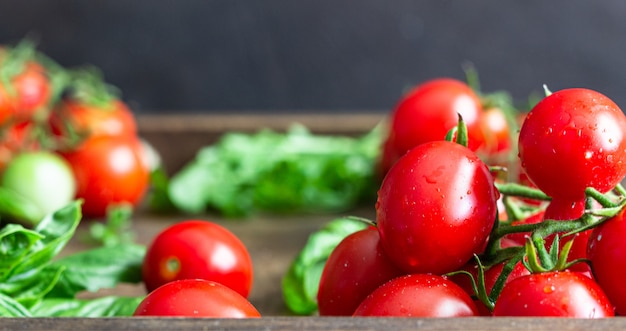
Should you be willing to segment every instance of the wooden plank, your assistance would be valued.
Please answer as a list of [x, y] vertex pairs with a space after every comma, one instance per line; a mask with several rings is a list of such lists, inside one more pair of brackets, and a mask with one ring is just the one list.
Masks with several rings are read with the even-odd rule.
[[546, 330], [598, 331], [626, 329], [626, 318], [586, 319], [546, 318], [490, 318], [486, 317], [468, 318], [363, 318], [341, 317], [283, 317], [265, 317], [258, 319], [155, 318], [145, 317], [119, 318], [63, 318], [59, 319], [49, 318], [8, 318], [0, 319], [0, 330], [95, 330], [149, 330], [153, 331], [166, 330], [238, 330], [242, 331], [251, 330], [270, 330], [274, 331], [313, 330], [355, 331], [378, 330], [507, 330], [531, 330], [535, 331]]

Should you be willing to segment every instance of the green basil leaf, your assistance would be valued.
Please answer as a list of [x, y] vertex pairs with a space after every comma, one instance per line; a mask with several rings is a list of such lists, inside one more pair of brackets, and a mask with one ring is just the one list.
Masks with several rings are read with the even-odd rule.
[[8, 224], [1, 229], [0, 230], [0, 280], [5, 280], [15, 267], [17, 265], [21, 262], [23, 258], [37, 242], [43, 238], [43, 235], [31, 230], [25, 228], [21, 225], [15, 224]]
[[53, 290], [49, 293], [47, 297], [58, 297], [73, 298], [78, 292], [85, 291], [94, 292], [104, 288], [112, 288], [121, 283], [138, 283], [142, 281], [141, 274], [141, 268], [146, 250], [144, 246], [133, 244], [126, 244], [113, 246], [97, 248], [77, 253], [52, 262], [52, 266], [61, 267], [65, 270]]
[[215, 145], [202, 148], [193, 160], [170, 179], [168, 190], [171, 203], [179, 210], [190, 213], [199, 213], [209, 210], [215, 210], [228, 217], [247, 216], [255, 210], [278, 212], [335, 212], [348, 209], [361, 202], [374, 200], [378, 182], [375, 171], [382, 135], [378, 127], [362, 137], [319, 135], [312, 134], [304, 126], [295, 124], [285, 134], [266, 129], [253, 134], [233, 132], [225, 134]]
[[0, 317], [30, 317], [32, 316], [29, 310], [23, 306], [18, 302], [10, 297], [1, 293], [0, 294]]
[[32, 315], [36, 317], [79, 317], [83, 318], [92, 317], [121, 317], [132, 316], [138, 305], [143, 299], [143, 297], [133, 297], [108, 296], [89, 300], [70, 299], [64, 298], [48, 298], [43, 300], [37, 305], [31, 309]]
[[32, 225], [33, 224], [37, 224], [40, 220], [41, 211], [37, 204], [11, 189], [4, 187], [0, 187], [0, 215], [4, 218], [6, 218], [12, 221], [17, 221]]
[[21, 274], [33, 272], [43, 268], [62, 250], [73, 235], [82, 217], [80, 205], [82, 201], [76, 201], [53, 213], [48, 215], [39, 223], [35, 229], [35, 231], [44, 237], [34, 243], [27, 254], [23, 256], [19, 264], [10, 272], [10, 277], [20, 277]]
[[7, 282], [0, 283], [0, 292], [11, 297], [25, 307], [29, 308], [38, 302], [47, 294], [52, 290], [64, 270], [63, 266], [47, 266], [38, 272], [30, 273], [14, 278]]
[[282, 280], [282, 287], [283, 297], [289, 310], [295, 314], [302, 315], [309, 315], [313, 313], [317, 310], [317, 295], [319, 283], [324, 266], [328, 258], [336, 246], [346, 237], [352, 233], [366, 228], [368, 224], [351, 218], [339, 218], [333, 220], [328, 223], [321, 229], [310, 235], [304, 247], [294, 259]]

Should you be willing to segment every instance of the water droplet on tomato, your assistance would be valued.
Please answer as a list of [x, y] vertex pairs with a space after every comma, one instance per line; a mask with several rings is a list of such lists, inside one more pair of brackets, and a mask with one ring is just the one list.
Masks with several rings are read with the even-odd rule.
[[544, 292], [544, 293], [548, 294], [553, 292], [555, 291], [555, 287], [552, 285], [548, 285], [550, 286], [545, 286], [543, 290]]

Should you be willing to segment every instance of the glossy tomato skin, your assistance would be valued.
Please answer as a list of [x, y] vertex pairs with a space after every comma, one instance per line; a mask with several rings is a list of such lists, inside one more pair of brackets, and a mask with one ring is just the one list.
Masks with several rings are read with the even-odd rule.
[[156, 236], [148, 248], [142, 268], [142, 276], [147, 290], [151, 291], [168, 282], [181, 279], [205, 279], [217, 282], [232, 289], [244, 297], [248, 297], [253, 283], [253, 264], [247, 248], [239, 238], [229, 230], [216, 223], [203, 220], [186, 220], [169, 226]]
[[589, 238], [587, 256], [591, 262], [594, 277], [603, 289], [615, 307], [617, 313], [622, 316], [626, 315], [626, 286], [623, 275], [623, 270], [626, 270], [626, 235], [626, 222], [624, 210], [617, 215], [594, 228]]
[[457, 317], [478, 316], [478, 311], [471, 298], [465, 291], [453, 282], [441, 276], [428, 274], [411, 274], [395, 278], [383, 284], [366, 297], [356, 310], [353, 316], [404, 317]]
[[185, 279], [167, 283], [148, 294], [135, 310], [133, 316], [170, 316], [204, 318], [258, 318], [262, 316], [255, 307], [245, 298], [233, 290], [219, 283], [202, 279]]
[[[22, 71], [12, 76], [6, 81], [0, 84], [0, 125], [10, 121], [21, 121], [30, 120], [39, 113], [43, 114], [47, 112], [47, 106], [50, 101], [52, 91], [50, 81], [44, 68], [37, 62], [30, 60], [25, 60], [22, 64]], [[0, 55], [0, 67], [4, 65], [3, 60]]]
[[73, 133], [81, 134], [86, 137], [103, 136], [137, 136], [137, 125], [133, 114], [127, 104], [118, 99], [114, 99], [103, 105], [97, 105], [68, 98], [64, 100], [56, 107], [49, 120], [52, 131], [56, 134], [61, 135], [69, 135], [67, 126], [70, 126]]
[[496, 204], [499, 194], [494, 185], [494, 180], [487, 167], [474, 152], [456, 143], [445, 141], [435, 141], [422, 144], [412, 149], [395, 164], [386, 175], [379, 191], [376, 205], [377, 223], [384, 249], [390, 258], [403, 270], [410, 273], [432, 273], [441, 274], [457, 270], [470, 260], [474, 254], [480, 253], [493, 226], [497, 208]]
[[86, 139], [77, 149], [60, 153], [71, 164], [77, 183], [77, 198], [84, 199], [83, 210], [83, 216], [90, 218], [96, 218], [105, 216], [108, 207], [113, 205], [126, 203], [136, 207], [140, 203], [147, 189], [149, 182], [149, 170], [143, 154], [143, 148], [138, 138], [128, 137], [108, 137], [103, 136]]
[[380, 243], [380, 238], [377, 228], [369, 227], [363, 230], [353, 233], [340, 242], [333, 251], [326, 262], [321, 278], [317, 298], [319, 315], [324, 316], [351, 316], [363, 299], [383, 283], [403, 274], [386, 255]]
[[619, 107], [610, 99], [599, 92], [582, 88], [572, 88], [554, 92], [540, 101], [530, 112], [523, 123], [519, 136], [519, 156], [522, 167], [532, 182], [553, 199], [546, 209], [546, 218], [563, 220], [579, 218], [584, 211], [585, 188], [592, 187], [603, 193], [609, 191], [623, 179], [626, 174], [626, 118]]
[[469, 144], [470, 149], [477, 150], [484, 142], [484, 137], [481, 127], [480, 119], [483, 110], [480, 99], [472, 89], [464, 82], [450, 78], [439, 78], [430, 80], [417, 86], [401, 98], [391, 115], [388, 136], [383, 148], [383, 158], [381, 162], [381, 170], [383, 175], [395, 161], [410, 149], [422, 143], [440, 140], [444, 140], [449, 130], [456, 126], [458, 122], [458, 115], [461, 115], [468, 128]]
[[496, 302], [493, 313], [494, 316], [523, 316], [548, 317], [595, 318], [610, 317], [614, 316], [614, 310], [612, 305], [604, 292], [597, 283], [590, 278], [578, 272], [563, 271], [532, 274], [519, 277], [506, 284]]

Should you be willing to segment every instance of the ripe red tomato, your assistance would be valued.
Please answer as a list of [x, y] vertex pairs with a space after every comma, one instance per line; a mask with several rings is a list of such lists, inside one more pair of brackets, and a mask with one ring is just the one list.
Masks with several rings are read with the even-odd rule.
[[626, 174], [626, 118], [619, 107], [611, 99], [600, 93], [592, 90], [580, 88], [572, 88], [555, 92], [541, 100], [529, 113], [522, 125], [519, 137], [519, 155], [522, 167], [534, 184], [552, 198], [546, 210], [545, 218], [564, 220], [580, 218], [584, 210], [585, 188], [592, 187], [603, 193], [609, 191], [623, 179]]
[[512, 148], [511, 137], [513, 133], [508, 122], [505, 113], [499, 108], [488, 108], [483, 113], [479, 121], [484, 134], [484, 150], [488, 155], [508, 153]]
[[626, 270], [626, 243], [624, 239], [626, 236], [626, 221], [623, 209], [619, 214], [594, 228], [589, 238], [587, 256], [591, 262], [594, 277], [603, 289], [616, 309], [616, 312], [620, 315], [626, 315], [626, 285], [621, 271]]
[[137, 130], [136, 122], [133, 114], [126, 104], [117, 98], [103, 104], [85, 102], [78, 99], [66, 98], [56, 107], [49, 120], [52, 131], [57, 134], [68, 135], [68, 125], [73, 133], [81, 134], [86, 137], [101, 136], [137, 136]]
[[71, 164], [77, 183], [77, 198], [84, 199], [83, 213], [86, 217], [95, 218], [105, 216], [108, 206], [125, 203], [135, 206], [141, 202], [149, 184], [149, 171], [148, 166], [145, 162], [143, 147], [137, 138], [129, 137], [111, 137], [102, 136], [86, 139], [77, 149], [60, 153]]
[[246, 247], [237, 236], [227, 229], [220, 225], [212, 222], [200, 220], [187, 220], [170, 226], [157, 235], [149, 246], [144, 261], [142, 272], [143, 280], [148, 291], [152, 291], [164, 284], [175, 280], [200, 278], [217, 282], [232, 289], [244, 297], [248, 296], [252, 286], [253, 278], [253, 267], [251, 258]]
[[493, 226], [497, 208], [496, 204], [499, 194], [494, 185], [494, 179], [488, 168], [473, 151], [458, 144], [444, 140], [422, 144], [412, 149], [400, 159], [388, 172], [379, 190], [376, 206], [377, 222], [382, 244], [387, 254], [401, 269], [411, 273], [434, 273], [441, 274], [457, 270], [470, 260], [474, 254], [480, 253]]
[[36, 151], [40, 149], [39, 142], [32, 137], [35, 124], [30, 121], [25, 121], [21, 122], [16, 122], [12, 123], [0, 130], [0, 171], [9, 163], [14, 156], [21, 152]]
[[325, 265], [320, 281], [317, 299], [319, 315], [324, 316], [350, 316], [367, 295], [384, 283], [403, 274], [385, 254], [380, 243], [380, 238], [377, 228], [370, 227], [354, 233], [343, 239], [335, 248], [329, 257]]
[[599, 285], [590, 278], [577, 272], [565, 272], [552, 272], [532, 274], [515, 278], [505, 285], [496, 302], [493, 313], [494, 316], [519, 316], [590, 318], [614, 317], [614, 308]]
[[[34, 61], [28, 61], [20, 65], [24, 66], [20, 72], [10, 77], [9, 80], [0, 82], [0, 124], [5, 123], [10, 120], [19, 121], [30, 120], [39, 111], [43, 112], [47, 111], [47, 105], [50, 100], [51, 94], [51, 84], [43, 67]], [[5, 65], [16, 65], [14, 64], [6, 64], [0, 57], [0, 72]]]
[[411, 274], [392, 279], [379, 287], [366, 297], [356, 310], [353, 316], [384, 316], [407, 317], [454, 317], [477, 316], [478, 312], [470, 296], [455, 283], [441, 276], [428, 274]]
[[422, 143], [439, 140], [444, 140], [449, 130], [456, 126], [458, 122], [458, 115], [461, 114], [468, 128], [469, 144], [470, 149], [477, 150], [484, 142], [484, 136], [481, 129], [480, 118], [483, 112], [481, 101], [474, 91], [465, 83], [455, 79], [441, 78], [431, 80], [417, 86], [400, 100], [392, 113], [388, 135], [383, 148], [383, 157], [381, 161], [382, 174], [386, 173], [393, 163], [410, 149]]
[[148, 294], [136, 309], [133, 316], [172, 316], [206, 318], [257, 318], [261, 316], [257, 309], [245, 298], [230, 288], [216, 282], [200, 279], [185, 279], [167, 283]]

